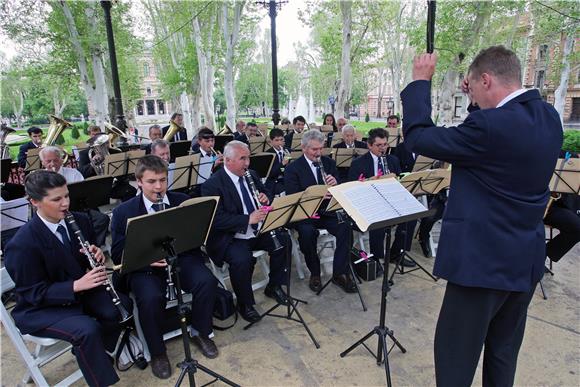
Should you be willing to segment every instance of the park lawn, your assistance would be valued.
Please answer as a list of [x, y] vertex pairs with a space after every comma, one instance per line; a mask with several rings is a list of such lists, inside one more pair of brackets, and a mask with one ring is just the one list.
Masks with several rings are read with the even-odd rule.
[[[385, 122], [374, 122], [356, 121], [352, 120], [348, 122], [354, 126], [357, 131], [358, 131], [360, 135], [366, 137], [367, 133], [372, 129], [377, 128], [385, 128]], [[264, 118], [259, 118], [255, 119], [255, 123], [261, 124], [265, 123], [267, 124], [271, 123], [271, 119], [266, 117], [262, 117]], [[252, 120], [247, 120], [250, 121]]]
[[[79, 129], [80, 138], [75, 139], [71, 138], [72, 128], [66, 128], [62, 134], [65, 140], [64, 145], [60, 145], [70, 154], [73, 145], [86, 142], [88, 140], [89, 136], [83, 133], [82, 129]], [[15, 143], [10, 144], [10, 155], [13, 160], [17, 160], [20, 145], [29, 142], [28, 136], [25, 140]], [[19, 130], [14, 133], [17, 134], [27, 135], [26, 130]], [[46, 135], [46, 130], [44, 130], [44, 134]]]

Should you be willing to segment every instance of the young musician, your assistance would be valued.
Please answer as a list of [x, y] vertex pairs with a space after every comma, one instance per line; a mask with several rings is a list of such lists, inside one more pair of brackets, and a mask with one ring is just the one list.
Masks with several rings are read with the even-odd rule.
[[[163, 257], [148, 266], [126, 275], [123, 279], [135, 296], [144, 335], [152, 357], [151, 364], [153, 374], [160, 379], [168, 379], [171, 375], [171, 368], [163, 339], [163, 323], [166, 301], [167, 278], [167, 263]], [[112, 259], [117, 264], [121, 263], [125, 241], [126, 224], [129, 218], [152, 213], [162, 209], [157, 197], [162, 197], [162, 205], [168, 208], [177, 206], [189, 198], [185, 193], [167, 192], [167, 163], [158, 157], [153, 155], [146, 155], [137, 162], [135, 176], [142, 193], [114, 209], [111, 223], [112, 237]], [[215, 344], [209, 337], [212, 331], [212, 317], [217, 281], [205, 264], [200, 250], [178, 254], [182, 288], [192, 294], [191, 324], [200, 334], [192, 339], [194, 343], [201, 351], [205, 357], [214, 358], [218, 356], [218, 350]]]
[[563, 138], [560, 118], [554, 107], [543, 101], [538, 90], [524, 90], [521, 84], [521, 64], [515, 53], [501, 46], [493, 46], [481, 51], [470, 64], [462, 89], [480, 109], [472, 110], [463, 123], [454, 127], [437, 127], [431, 119], [431, 81], [437, 61], [437, 54], [421, 54], [415, 58], [412, 74], [413, 80], [401, 93], [404, 116], [403, 127], [406, 147], [412, 152], [452, 163], [450, 193], [443, 221], [434, 274], [448, 280], [435, 335], [435, 371], [437, 384], [441, 386], [471, 386], [483, 347], [483, 386], [513, 386], [519, 349], [523, 339], [528, 307], [537, 284], [544, 274], [545, 254], [545, 232], [542, 220], [549, 195], [548, 186], [554, 170]]
[[[388, 155], [388, 134], [384, 128], [376, 128], [369, 131], [367, 140], [368, 144], [369, 152], [353, 160], [348, 175], [348, 181], [357, 181], [361, 176], [366, 179], [376, 176], [391, 174], [399, 175], [401, 173], [398, 159], [392, 155]], [[378, 259], [385, 259], [385, 236], [386, 228], [382, 228], [369, 231], [369, 238], [370, 252]]]
[[19, 150], [18, 159], [18, 166], [25, 169], [26, 165], [27, 153], [29, 149], [34, 149], [40, 147], [41, 143], [42, 145], [43, 130], [37, 127], [30, 127], [27, 131], [29, 137], [31, 141], [28, 142], [20, 146]]
[[[261, 318], [253, 306], [255, 303], [251, 283], [255, 261], [252, 255], [252, 250], [267, 250], [270, 257], [270, 267], [269, 282], [265, 289], [265, 295], [283, 304], [288, 301], [281, 286], [287, 282], [287, 249], [291, 245], [287, 233], [278, 232], [277, 237], [283, 248], [275, 251], [273, 237], [268, 233], [256, 235], [261, 221], [265, 219], [266, 214], [265, 210], [257, 207], [248, 181], [244, 174], [248, 170], [250, 159], [250, 151], [245, 143], [234, 140], [227, 144], [224, 151], [224, 167], [215, 172], [202, 186], [202, 196], [219, 196], [220, 199], [207, 246], [208, 252], [215, 263], [220, 267], [224, 261], [229, 264], [230, 278], [237, 297], [240, 314], [246, 321], [255, 322]], [[258, 198], [260, 206], [268, 204], [270, 200], [256, 173], [250, 172], [256, 188], [259, 192]]]
[[[104, 265], [91, 270], [87, 256], [83, 255], [78, 239], [64, 220], [69, 207], [68, 191], [65, 178], [56, 172], [39, 170], [29, 174], [25, 181], [26, 192], [37, 212], [28, 223], [21, 227], [6, 247], [5, 262], [8, 271], [16, 286], [17, 303], [12, 313], [15, 322], [21, 333], [64, 340], [73, 344], [73, 351], [87, 384], [91, 386], [105, 386], [115, 384], [119, 379], [113, 367], [113, 362], [105, 351], [114, 351], [117, 339], [121, 331], [119, 311], [114, 305], [110, 296], [103, 285], [107, 277]], [[74, 219], [87, 241], [93, 242], [92, 228], [84, 214], [74, 213]], [[90, 250], [97, 262], [104, 262], [105, 258], [99, 247], [91, 245]], [[119, 294], [127, 311], [132, 311], [130, 298]]]
[[284, 140], [285, 138], [285, 148], [289, 150], [292, 150], [292, 144], [294, 133], [302, 133], [306, 124], [306, 119], [302, 116], [296, 116], [293, 120], [293, 131], [292, 131], [285, 135]]
[[275, 195], [284, 192], [284, 169], [290, 160], [286, 156], [287, 151], [284, 147], [284, 133], [281, 129], [273, 128], [269, 134], [270, 142], [272, 147], [265, 151], [276, 155], [269, 175], [266, 182], [266, 188]]
[[[336, 237], [336, 247], [334, 255], [332, 281], [348, 293], [356, 292], [355, 285], [349, 271], [348, 264], [350, 247], [348, 244], [351, 228], [347, 222], [339, 223], [335, 212], [326, 213], [322, 209], [319, 214], [321, 219], [310, 219], [297, 222], [295, 227], [298, 232], [300, 248], [305, 257], [306, 263], [311, 274], [309, 286], [312, 291], [317, 292], [322, 288], [320, 273], [320, 261], [317, 250], [318, 229], [325, 229]], [[299, 158], [288, 165], [285, 170], [285, 191], [287, 195], [302, 191], [312, 185], [321, 184], [332, 186], [337, 184], [337, 171], [335, 162], [331, 159], [321, 155], [325, 140], [324, 134], [317, 130], [310, 130], [303, 135], [301, 142], [302, 149], [304, 154]], [[323, 177], [322, 167], [326, 174], [326, 181]], [[322, 165], [317, 161], [321, 159]]]

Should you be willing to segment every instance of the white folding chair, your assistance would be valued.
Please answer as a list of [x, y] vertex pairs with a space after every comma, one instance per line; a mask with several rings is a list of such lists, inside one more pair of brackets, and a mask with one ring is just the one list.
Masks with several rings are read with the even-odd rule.
[[[37, 386], [46, 386], [50, 385], [63, 386], [68, 386], [74, 383], [83, 377], [80, 368], [59, 382], [51, 384], [48, 383], [41, 370], [42, 367], [66, 352], [70, 352], [72, 345], [68, 342], [56, 339], [33, 336], [28, 334], [22, 335], [16, 326], [11, 316], [2, 302], [1, 309], [1, 321], [7, 333], [19, 354], [23, 358], [27, 371], [22, 380], [24, 384], [29, 383], [31, 378]], [[11, 290], [16, 286], [7, 272], [6, 268], [1, 268], [1, 280], [2, 294]], [[35, 350], [31, 353], [26, 344], [27, 342], [35, 344]]]
[[[336, 240], [334, 236], [329, 233], [326, 229], [319, 229], [319, 234], [317, 242], [317, 250], [321, 266], [328, 275], [332, 274], [332, 264], [334, 257], [334, 252], [336, 248]], [[302, 268], [303, 255], [300, 250], [296, 231], [292, 230], [291, 234], [293, 260], [295, 262], [300, 279], [304, 279], [304, 272]], [[329, 254], [323, 258], [322, 254], [325, 250], [329, 250]]]
[[[256, 258], [257, 262], [261, 268], [262, 273], [264, 278], [255, 282], [252, 282], [252, 290], [255, 291], [266, 286], [269, 281], [269, 266], [267, 260], [268, 253], [264, 250], [257, 250], [253, 252], [253, 257]], [[214, 263], [210, 258], [210, 264], [212, 272], [224, 288], [227, 289], [227, 285], [226, 282], [229, 278], [229, 266], [225, 261], [221, 268], [214, 264]], [[235, 299], [235, 293], [234, 296]]]

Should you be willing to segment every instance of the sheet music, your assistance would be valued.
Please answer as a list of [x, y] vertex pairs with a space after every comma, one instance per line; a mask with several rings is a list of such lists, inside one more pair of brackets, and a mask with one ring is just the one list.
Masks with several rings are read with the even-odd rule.
[[379, 182], [373, 184], [373, 186], [379, 194], [389, 201], [399, 214], [399, 216], [403, 216], [427, 210], [420, 202], [415, 199], [415, 197], [400, 184], [396, 182], [390, 182], [386, 181], [385, 183]]
[[20, 227], [25, 224], [28, 220], [29, 216], [29, 201], [24, 197], [8, 201], [4, 201], [0, 202], [1, 222], [1, 230], [3, 231], [12, 229]]

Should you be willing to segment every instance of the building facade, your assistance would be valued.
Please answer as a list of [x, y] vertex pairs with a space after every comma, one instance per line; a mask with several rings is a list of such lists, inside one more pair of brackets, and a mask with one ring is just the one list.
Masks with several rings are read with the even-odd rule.
[[142, 125], [158, 123], [159, 124], [165, 124], [169, 122], [173, 109], [171, 102], [165, 100], [161, 95], [161, 83], [158, 77], [159, 69], [155, 64], [152, 56], [150, 52], [145, 52], [140, 60], [140, 69], [142, 72], [142, 98], [137, 101], [133, 111], [134, 121], [136, 125]]

